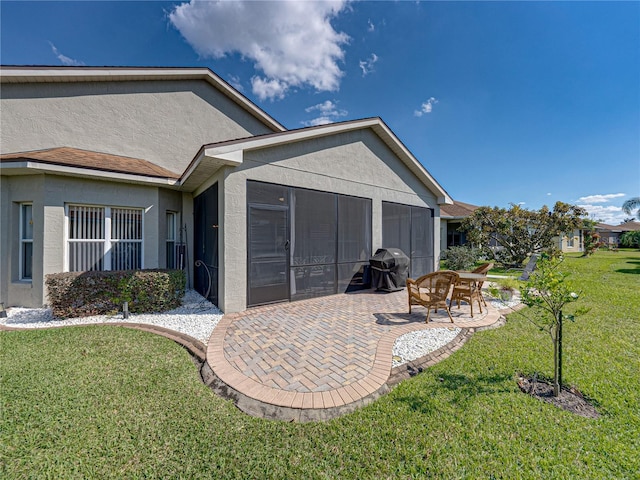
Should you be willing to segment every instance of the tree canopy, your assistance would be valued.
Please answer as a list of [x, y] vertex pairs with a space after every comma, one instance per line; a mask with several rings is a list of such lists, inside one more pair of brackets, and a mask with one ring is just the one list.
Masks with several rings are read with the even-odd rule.
[[550, 252], [554, 249], [554, 238], [583, 227], [583, 218], [588, 214], [583, 208], [557, 201], [552, 211], [545, 205], [539, 210], [529, 210], [513, 204], [507, 209], [495, 207], [481, 207], [463, 221], [461, 229], [467, 232], [467, 238], [474, 245], [482, 248], [490, 254], [499, 262], [506, 266], [520, 266], [528, 256], [535, 253]]
[[636, 209], [638, 210], [635, 213], [636, 217], [640, 220], [640, 197], [633, 197], [624, 202], [622, 208], [625, 213], [629, 214], [633, 214], [633, 210]]

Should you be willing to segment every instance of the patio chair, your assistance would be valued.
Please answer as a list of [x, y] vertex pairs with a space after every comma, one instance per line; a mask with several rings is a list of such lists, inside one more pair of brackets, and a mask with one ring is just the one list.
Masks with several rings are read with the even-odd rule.
[[[486, 276], [491, 269], [493, 268], [494, 264], [495, 263], [485, 263], [476, 268], [477, 269], [472, 270], [472, 274], [473, 273], [481, 274]], [[484, 282], [480, 282], [479, 287], [479, 291], [480, 295], [479, 296], [481, 300], [483, 305], [486, 307], [486, 302], [483, 295], [482, 294], [481, 290], [483, 283]]]
[[[451, 298], [451, 305], [455, 301], [460, 309], [461, 301], [465, 301], [470, 305], [471, 313], [472, 319], [474, 315], [473, 308], [474, 299], [477, 303], [481, 314], [482, 312], [482, 305], [487, 306], [482, 293], [483, 281], [470, 280], [459, 278], [457, 283], [454, 286]], [[474, 269], [471, 273], [482, 275], [486, 275], [489, 270], [493, 267], [493, 263], [486, 263]]]
[[446, 270], [432, 273], [422, 276], [415, 280], [409, 278], [406, 282], [408, 294], [409, 312], [410, 314], [412, 305], [421, 305], [427, 308], [426, 324], [429, 320], [432, 307], [436, 313], [439, 307], [445, 309], [452, 323], [454, 323], [446, 301], [452, 286], [458, 281], [458, 273]]

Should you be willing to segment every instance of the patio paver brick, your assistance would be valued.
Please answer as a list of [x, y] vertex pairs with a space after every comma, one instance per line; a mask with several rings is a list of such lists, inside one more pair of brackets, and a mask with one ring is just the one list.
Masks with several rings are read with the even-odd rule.
[[[408, 332], [425, 329], [457, 327], [473, 331], [477, 328], [490, 326], [499, 320], [501, 314], [490, 307], [471, 319], [467, 304], [452, 310], [453, 325], [445, 312], [432, 313], [430, 324], [424, 322], [426, 311], [417, 306], [411, 315], [407, 313], [406, 291], [391, 293], [376, 293], [371, 290], [269, 306], [254, 308], [238, 314], [225, 315], [214, 331], [207, 347], [207, 360], [212, 369], [223, 383], [250, 399], [269, 405], [304, 410], [328, 409], [338, 414], [351, 404], [369, 398], [384, 387], [392, 373], [391, 351], [396, 338]], [[432, 361], [444, 358], [462, 346], [468, 336], [460, 335], [456, 340], [430, 357]], [[330, 418], [330, 414], [309, 412], [307, 419]], [[296, 414], [289, 411], [282, 418], [300, 418], [300, 411]]]

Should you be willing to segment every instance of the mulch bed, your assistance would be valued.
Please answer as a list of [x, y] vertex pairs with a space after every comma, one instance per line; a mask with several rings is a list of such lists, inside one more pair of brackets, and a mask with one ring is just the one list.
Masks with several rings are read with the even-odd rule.
[[553, 386], [550, 382], [536, 378], [525, 377], [521, 375], [518, 378], [518, 385], [521, 391], [541, 400], [556, 406], [572, 413], [588, 418], [598, 418], [600, 415], [594, 406], [574, 387], [568, 388], [563, 386], [558, 397], [553, 397]]

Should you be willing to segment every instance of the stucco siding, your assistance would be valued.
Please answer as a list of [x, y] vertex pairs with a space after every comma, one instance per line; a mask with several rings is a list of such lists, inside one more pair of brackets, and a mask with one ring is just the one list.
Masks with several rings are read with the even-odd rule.
[[[2, 190], [3, 214], [1, 228], [3, 232], [3, 242], [1, 262], [4, 287], [2, 301], [6, 302], [5, 306], [22, 306], [33, 307], [42, 305], [43, 293], [43, 265], [41, 260], [44, 248], [44, 240], [43, 236], [45, 219], [43, 213], [44, 200], [43, 191], [44, 175], [31, 175], [15, 177], [3, 177]], [[33, 226], [33, 251], [32, 280], [20, 280], [20, 203], [30, 203], [34, 206], [32, 212]]]
[[181, 192], [173, 191], [165, 189], [158, 189], [158, 211], [157, 215], [158, 227], [157, 235], [158, 239], [157, 264], [159, 268], [167, 268], [167, 256], [166, 241], [168, 237], [166, 218], [167, 212], [174, 212], [178, 214], [178, 222], [175, 243], [178, 244], [180, 240], [180, 229], [184, 223], [182, 217], [182, 203], [183, 201]]
[[17, 152], [65, 146], [144, 159], [177, 173], [183, 171], [203, 144], [272, 132], [269, 128], [203, 80], [180, 81], [78, 82], [59, 83], [3, 84], [1, 104], [3, 120], [0, 145], [3, 153]]
[[[165, 267], [166, 210], [181, 212], [183, 200], [182, 193], [153, 187], [88, 180], [51, 175], [2, 176], [2, 264], [3, 300], [14, 306], [40, 306], [47, 303], [44, 281], [47, 274], [66, 271], [68, 267], [67, 236], [65, 214], [65, 206], [70, 204], [113, 207], [139, 208], [143, 210], [143, 268]], [[33, 202], [33, 282], [19, 280], [19, 260], [20, 256], [19, 233], [19, 205], [23, 202]]]

